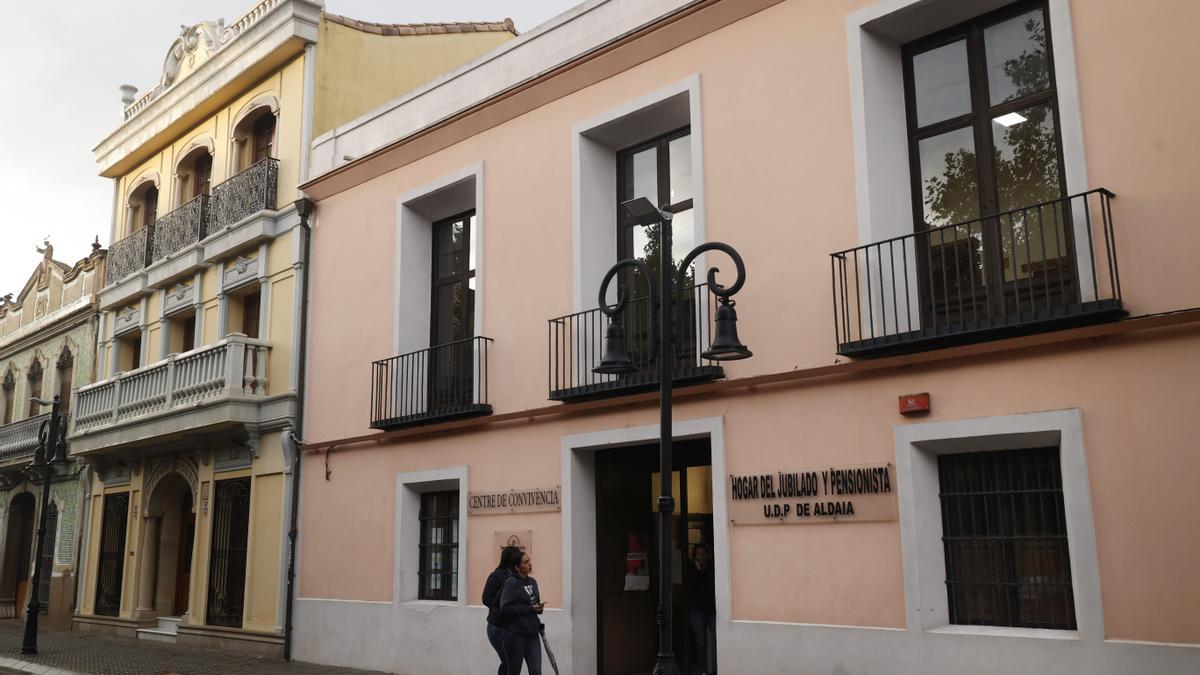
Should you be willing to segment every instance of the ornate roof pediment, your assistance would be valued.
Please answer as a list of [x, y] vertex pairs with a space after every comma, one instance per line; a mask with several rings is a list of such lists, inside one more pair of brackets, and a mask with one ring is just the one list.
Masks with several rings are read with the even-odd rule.
[[172, 43], [165, 58], [159, 86], [164, 89], [194, 70], [214, 53], [238, 34], [238, 25], [231, 27], [225, 26], [224, 19], [219, 19], [215, 22], [208, 21], [189, 26], [181, 26], [180, 35]]

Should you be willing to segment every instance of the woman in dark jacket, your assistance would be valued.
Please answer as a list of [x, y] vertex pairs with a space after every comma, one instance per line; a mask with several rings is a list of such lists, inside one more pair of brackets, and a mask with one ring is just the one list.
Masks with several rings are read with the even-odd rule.
[[530, 675], [541, 675], [541, 646], [539, 637], [542, 626], [538, 617], [546, 605], [541, 600], [537, 582], [530, 574], [533, 568], [529, 554], [523, 554], [512, 575], [505, 580], [500, 599], [500, 612], [509, 622], [503, 637], [504, 650], [508, 667], [508, 675], [520, 675], [523, 663], [528, 665]]
[[514, 546], [507, 546], [502, 549], [498, 567], [488, 576], [482, 595], [482, 602], [488, 608], [487, 625], [487, 638], [501, 659], [496, 675], [507, 675], [508, 672], [503, 644], [503, 638], [508, 621], [500, 612], [500, 596], [505, 581], [513, 574], [513, 570], [518, 566], [523, 555], [520, 549]]

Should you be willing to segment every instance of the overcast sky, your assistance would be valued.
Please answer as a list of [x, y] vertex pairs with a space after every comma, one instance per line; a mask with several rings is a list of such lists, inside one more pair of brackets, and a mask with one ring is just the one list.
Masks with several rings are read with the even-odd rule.
[[[0, 44], [0, 89], [8, 103], [0, 106], [0, 294], [18, 294], [40, 257], [33, 248], [49, 235], [57, 259], [71, 264], [88, 254], [95, 236], [107, 247], [113, 196], [111, 180], [98, 177], [91, 149], [118, 125], [121, 114], [119, 85], [129, 83], [144, 92], [158, 80], [167, 49], [183, 26], [223, 17], [229, 24], [255, 4], [256, 0], [72, 0], [41, 2], [12, 0], [3, 4], [7, 30]], [[420, 2], [409, 0], [326, 0], [326, 11], [364, 20], [389, 23], [498, 20], [510, 16], [521, 33], [572, 7], [581, 0], [443, 0]]]

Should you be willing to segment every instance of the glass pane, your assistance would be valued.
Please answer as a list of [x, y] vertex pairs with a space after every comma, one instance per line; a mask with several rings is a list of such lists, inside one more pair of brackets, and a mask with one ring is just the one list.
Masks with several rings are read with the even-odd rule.
[[984, 37], [990, 101], [993, 105], [1041, 91], [1049, 87], [1050, 82], [1047, 43], [1043, 19], [1043, 10], [1039, 8], [984, 29]]
[[1031, 206], [1058, 199], [1062, 196], [1057, 149], [1057, 135], [1052, 108], [1048, 104], [1028, 108], [992, 119], [996, 164], [997, 188], [1000, 212], [1017, 211], [1000, 219], [1001, 239], [1003, 246], [1005, 279], [1009, 281], [1050, 272], [1055, 279], [1067, 261], [1067, 251], [1065, 211], [1054, 205], [1025, 209]]
[[439, 278], [446, 278], [454, 276], [461, 270], [463, 237], [463, 222], [459, 221], [437, 227], [437, 270]]
[[434, 321], [435, 327], [434, 344], [444, 344], [451, 341], [471, 336], [473, 325], [473, 291], [467, 288], [466, 283], [459, 282], [440, 286], [436, 290], [435, 298], [436, 302]]
[[918, 141], [924, 221], [932, 228], [977, 218], [979, 214], [979, 192], [973, 129], [966, 127]]
[[[676, 268], [681, 261], [697, 244], [696, 240], [694, 220], [694, 211], [690, 209], [676, 214], [673, 219], [673, 227], [672, 231], [673, 237], [673, 257]], [[689, 274], [688, 284], [695, 283], [695, 276], [694, 271]], [[693, 262], [693, 270], [695, 266]]]
[[669, 202], [673, 204], [693, 197], [692, 183], [691, 148], [690, 134], [673, 140], [669, 141], [669, 167], [670, 171]]
[[913, 56], [912, 60], [917, 119], [917, 125], [921, 127], [971, 112], [970, 87], [966, 41], [960, 40]]
[[654, 146], [630, 155], [622, 156], [623, 190], [618, 201], [622, 202], [641, 197], [647, 197], [654, 204], [658, 205], [657, 176], [657, 150]]

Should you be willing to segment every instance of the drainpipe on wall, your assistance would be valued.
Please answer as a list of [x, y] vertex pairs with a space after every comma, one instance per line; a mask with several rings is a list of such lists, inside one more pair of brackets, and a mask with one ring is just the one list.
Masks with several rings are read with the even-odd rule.
[[296, 210], [300, 217], [300, 228], [302, 236], [303, 277], [301, 286], [300, 325], [298, 340], [297, 408], [295, 428], [290, 441], [293, 447], [292, 458], [292, 491], [290, 509], [288, 537], [288, 563], [286, 575], [286, 596], [284, 646], [283, 657], [291, 661], [291, 653], [293, 629], [293, 616], [295, 597], [295, 578], [298, 526], [298, 513], [300, 492], [301, 448], [305, 407], [308, 310], [309, 294], [311, 229], [309, 218], [313, 211], [315, 204], [305, 196], [295, 201]]

